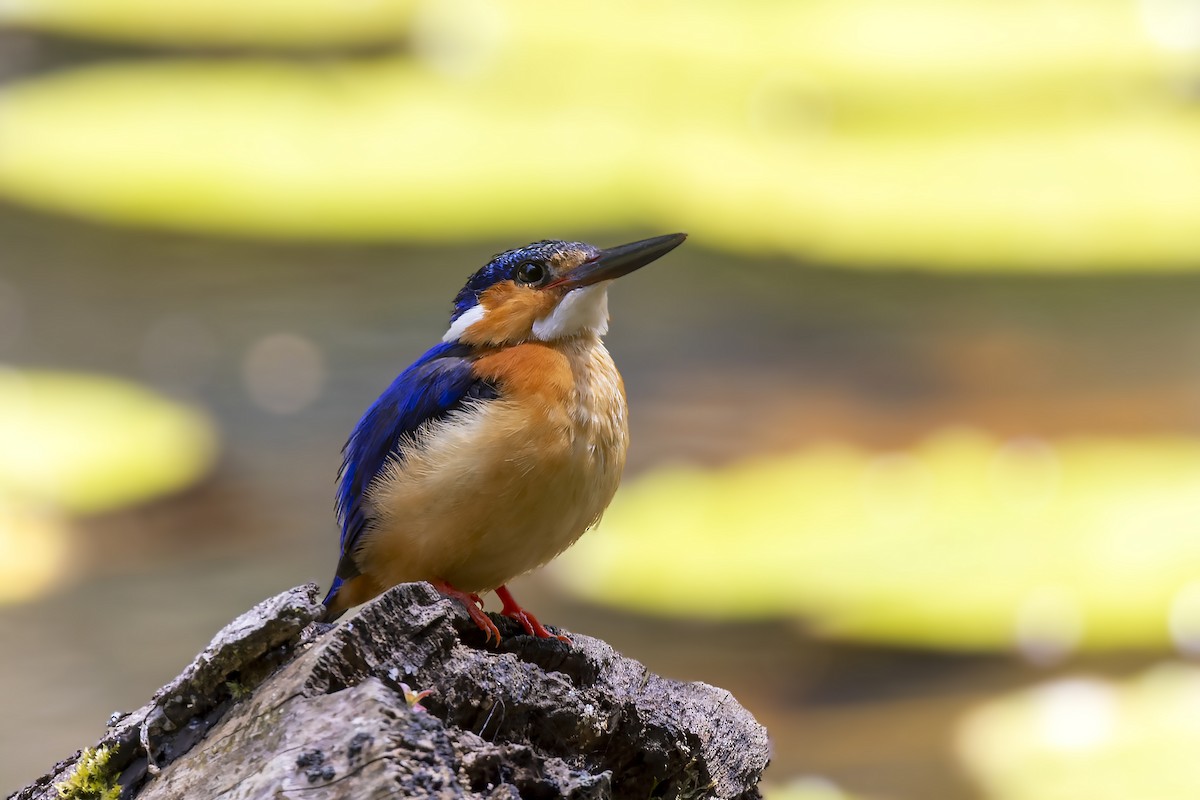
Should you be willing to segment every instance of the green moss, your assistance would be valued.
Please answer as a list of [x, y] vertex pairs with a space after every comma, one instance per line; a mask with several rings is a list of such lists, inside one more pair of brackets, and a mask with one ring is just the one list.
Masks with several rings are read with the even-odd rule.
[[90, 748], [83, 751], [67, 780], [54, 785], [60, 798], [71, 798], [75, 800], [118, 800], [122, 789], [116, 782], [117, 775], [109, 768], [109, 761], [114, 751], [107, 747], [103, 746], [96, 748]]
[[251, 695], [253, 691], [251, 688], [237, 681], [227, 681], [225, 685], [231, 697], [235, 702]]

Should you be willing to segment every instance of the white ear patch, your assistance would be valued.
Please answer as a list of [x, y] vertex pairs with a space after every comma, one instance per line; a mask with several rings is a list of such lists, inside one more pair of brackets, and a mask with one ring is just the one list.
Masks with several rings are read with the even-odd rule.
[[484, 318], [486, 311], [482, 304], [477, 304], [465, 312], [456, 319], [444, 335], [442, 339], [443, 342], [453, 342], [458, 340], [466, 331], [470, 327]]
[[533, 337], [543, 341], [550, 341], [571, 336], [590, 331], [598, 335], [604, 335], [608, 329], [607, 287], [610, 281], [603, 281], [596, 284], [572, 290], [565, 295], [548, 315], [534, 322], [532, 328]]

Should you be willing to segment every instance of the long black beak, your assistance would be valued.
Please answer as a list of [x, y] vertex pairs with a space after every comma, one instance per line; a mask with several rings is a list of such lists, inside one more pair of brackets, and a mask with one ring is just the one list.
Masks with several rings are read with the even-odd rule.
[[546, 287], [573, 289], [624, 276], [658, 259], [682, 243], [687, 237], [687, 233], [676, 233], [642, 240], [603, 250], [594, 257], [567, 272]]

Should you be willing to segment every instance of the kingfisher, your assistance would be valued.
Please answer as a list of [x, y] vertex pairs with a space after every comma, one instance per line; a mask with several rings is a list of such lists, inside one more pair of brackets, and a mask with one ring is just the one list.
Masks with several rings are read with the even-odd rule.
[[483, 611], [482, 593], [493, 590], [502, 603], [501, 615], [516, 619], [530, 636], [560, 639], [515, 601], [505, 584], [553, 559], [597, 523], [619, 487], [629, 441], [624, 383], [601, 338], [608, 330], [607, 290], [612, 281], [660, 258], [686, 240], [679, 232], [606, 249], [579, 242], [544, 240], [501, 253], [473, 274], [455, 297], [449, 327], [441, 341], [404, 370], [366, 411], [345, 444], [336, 497], [341, 554], [325, 604], [327, 621], [403, 582], [428, 581], [441, 593], [462, 603], [488, 642], [501, 640], [498, 628]]

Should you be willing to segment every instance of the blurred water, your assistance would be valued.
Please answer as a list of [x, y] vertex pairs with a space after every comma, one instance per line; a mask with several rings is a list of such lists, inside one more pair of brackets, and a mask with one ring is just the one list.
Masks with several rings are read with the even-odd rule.
[[[111, 230], [0, 207], [0, 297], [9, 325], [0, 329], [0, 362], [102, 371], [140, 380], [210, 410], [224, 433], [225, 455], [214, 477], [194, 491], [141, 510], [81, 523], [73, 577], [52, 595], [25, 606], [0, 609], [0, 675], [6, 724], [0, 728], [0, 786], [17, 787], [100, 734], [109, 712], [135, 707], [178, 671], [223, 623], [262, 597], [306, 580], [327, 581], [336, 549], [331, 497], [340, 446], [360, 412], [402, 367], [442, 335], [453, 292], [488, 255], [520, 241], [465, 243], [440, 248], [263, 245]], [[905, 444], [946, 423], [968, 422], [1004, 435], [1200, 431], [1200, 320], [1193, 311], [1200, 278], [972, 278], [841, 271], [709, 252], [693, 243], [613, 288], [610, 346], [629, 386], [634, 444], [629, 475], [675, 459], [714, 464], [836, 436], [883, 447]], [[533, 576], [516, 590], [546, 620], [605, 639], [659, 671], [727, 686], [769, 726], [776, 744], [775, 778], [822, 773], [863, 794], [892, 797], [971, 797], [949, 754], [956, 715], [985, 695], [1047, 675], [1004, 658], [958, 658], [824, 643], [785, 623], [741, 627], [649, 620], [588, 608], [551, 593]], [[588, 236], [585, 231], [530, 231], [523, 238], [578, 235], [605, 246], [656, 230]], [[1135, 657], [1085, 662], [1093, 669], [1118, 673], [1143, 662]], [[272, 376], [280, 358], [296, 368]]]

